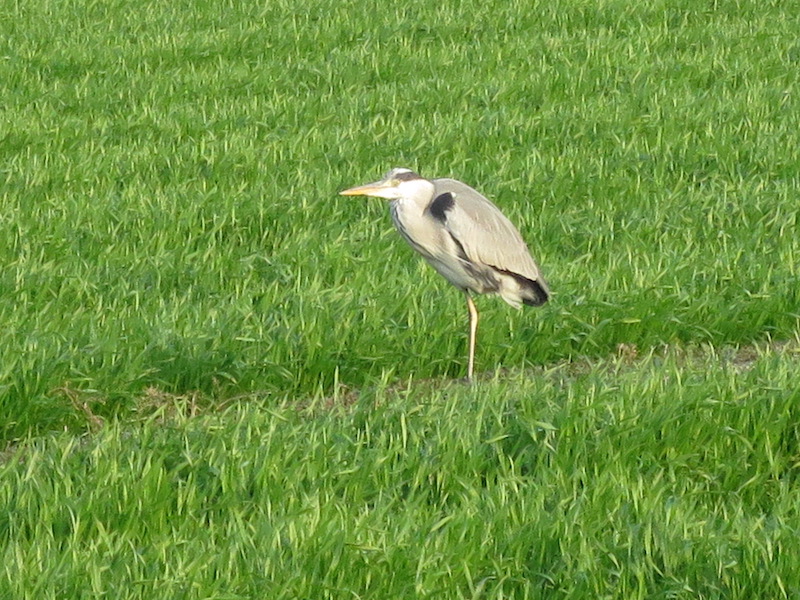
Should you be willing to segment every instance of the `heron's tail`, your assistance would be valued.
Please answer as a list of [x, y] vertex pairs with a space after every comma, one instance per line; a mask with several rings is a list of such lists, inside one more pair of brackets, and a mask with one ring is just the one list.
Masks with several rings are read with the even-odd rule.
[[522, 304], [533, 306], [539, 306], [545, 303], [549, 298], [550, 293], [546, 282], [540, 277], [536, 279], [531, 279], [522, 275], [508, 271], [503, 271], [504, 277], [500, 277], [500, 285], [497, 291], [506, 302], [516, 308], [520, 308]]
[[538, 306], [542, 305], [548, 301], [550, 294], [547, 284], [543, 279], [540, 278], [536, 280], [526, 280], [527, 285], [521, 284], [522, 293], [521, 293], [523, 304], [531, 306]]

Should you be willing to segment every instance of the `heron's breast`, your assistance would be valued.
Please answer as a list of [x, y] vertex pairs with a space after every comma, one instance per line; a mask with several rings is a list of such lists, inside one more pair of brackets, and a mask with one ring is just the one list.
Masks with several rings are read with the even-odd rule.
[[392, 219], [398, 231], [414, 249], [426, 257], [436, 254], [438, 249], [441, 245], [440, 237], [442, 228], [426, 215], [422, 209], [413, 202], [398, 200], [390, 204]]
[[478, 293], [484, 293], [496, 290], [498, 286], [496, 281], [490, 273], [471, 263], [465, 255], [463, 250], [447, 230], [441, 221], [431, 217], [428, 213], [417, 209], [416, 205], [396, 201], [392, 205], [392, 218], [398, 230], [406, 240], [436, 271], [453, 285], [462, 289], [468, 289]]

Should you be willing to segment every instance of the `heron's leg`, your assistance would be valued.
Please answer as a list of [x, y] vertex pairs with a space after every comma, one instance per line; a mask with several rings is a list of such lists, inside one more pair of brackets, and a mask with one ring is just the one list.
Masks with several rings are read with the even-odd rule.
[[471, 380], [473, 376], [474, 366], [474, 360], [476, 341], [476, 337], [478, 321], [478, 312], [473, 300], [470, 295], [468, 290], [465, 290], [465, 293], [470, 320], [469, 339], [469, 347], [468, 368], [467, 379]]

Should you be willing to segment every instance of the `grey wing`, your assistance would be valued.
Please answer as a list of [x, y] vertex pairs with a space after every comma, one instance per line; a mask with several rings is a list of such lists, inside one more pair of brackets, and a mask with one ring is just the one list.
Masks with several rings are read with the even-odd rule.
[[526, 244], [516, 228], [493, 203], [468, 185], [452, 179], [435, 179], [435, 197], [448, 193], [452, 194], [453, 201], [446, 214], [444, 226], [463, 248], [467, 256], [471, 261], [491, 267], [499, 271], [514, 275], [536, 283], [541, 290], [542, 302], [546, 300], [549, 290]]

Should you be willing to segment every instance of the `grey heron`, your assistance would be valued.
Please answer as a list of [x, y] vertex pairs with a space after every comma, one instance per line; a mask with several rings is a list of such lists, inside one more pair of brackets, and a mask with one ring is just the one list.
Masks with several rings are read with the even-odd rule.
[[519, 310], [522, 304], [536, 306], [544, 304], [549, 296], [548, 286], [517, 229], [492, 202], [471, 187], [457, 180], [445, 178], [429, 180], [406, 168], [395, 168], [379, 181], [341, 191], [344, 196], [370, 196], [390, 200], [391, 217], [400, 234], [437, 272], [465, 294], [469, 316], [469, 348], [467, 378], [473, 378], [478, 312], [470, 293], [480, 294], [497, 293], [509, 304]]

